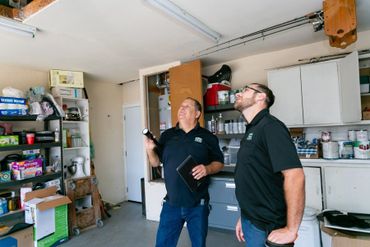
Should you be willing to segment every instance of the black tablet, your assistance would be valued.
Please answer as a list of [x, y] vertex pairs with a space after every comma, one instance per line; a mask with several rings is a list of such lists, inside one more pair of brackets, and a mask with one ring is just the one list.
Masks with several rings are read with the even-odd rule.
[[192, 169], [199, 164], [193, 159], [193, 158], [190, 154], [176, 169], [178, 173], [188, 187], [192, 192], [196, 192], [204, 180], [204, 178], [197, 180], [193, 177], [192, 173]]

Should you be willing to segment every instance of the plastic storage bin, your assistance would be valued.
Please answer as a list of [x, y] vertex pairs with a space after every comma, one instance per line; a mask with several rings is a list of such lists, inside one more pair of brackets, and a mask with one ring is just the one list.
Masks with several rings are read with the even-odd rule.
[[296, 241], [294, 246], [297, 247], [319, 247], [321, 246], [320, 239], [320, 232], [319, 225], [318, 221], [316, 217], [316, 210], [311, 208], [306, 207], [304, 211], [303, 219], [298, 232], [298, 237]]

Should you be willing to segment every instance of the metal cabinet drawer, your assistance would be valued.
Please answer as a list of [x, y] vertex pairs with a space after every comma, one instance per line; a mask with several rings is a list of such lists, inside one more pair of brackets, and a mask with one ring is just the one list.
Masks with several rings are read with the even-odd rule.
[[210, 201], [213, 202], [222, 203], [237, 204], [237, 202], [235, 194], [235, 186], [234, 179], [230, 178], [231, 179], [211, 178], [211, 183], [209, 187]]
[[218, 228], [234, 230], [238, 219], [239, 219], [240, 215], [240, 210], [238, 206], [233, 204], [215, 203], [210, 203], [211, 208], [209, 218], [209, 226]]

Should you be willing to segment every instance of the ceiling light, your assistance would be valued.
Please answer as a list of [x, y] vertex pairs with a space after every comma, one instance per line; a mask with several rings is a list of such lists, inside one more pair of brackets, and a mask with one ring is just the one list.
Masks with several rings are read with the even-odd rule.
[[187, 12], [183, 9], [168, 0], [147, 0], [147, 2], [151, 4], [153, 6], [165, 12], [165, 13], [174, 17], [186, 24], [191, 26], [193, 28], [207, 37], [211, 39], [215, 42], [219, 41], [222, 35], [218, 33], [207, 26], [199, 20]]
[[31, 26], [24, 24], [21, 22], [8, 18], [4, 17], [0, 17], [0, 29], [15, 33], [33, 38], [34, 38], [37, 30], [36, 27]]

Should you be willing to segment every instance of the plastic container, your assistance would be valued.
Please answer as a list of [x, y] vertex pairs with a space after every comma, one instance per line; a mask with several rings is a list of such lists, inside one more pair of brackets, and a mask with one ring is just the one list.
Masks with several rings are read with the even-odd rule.
[[208, 85], [207, 90], [205, 96], [205, 105], [208, 106], [213, 106], [218, 105], [218, 91], [226, 90], [230, 90], [231, 88], [230, 86], [219, 83], [213, 83]]
[[228, 148], [230, 156], [230, 164], [236, 164], [237, 160], [237, 154], [240, 147], [241, 146], [233, 146], [229, 145]]

